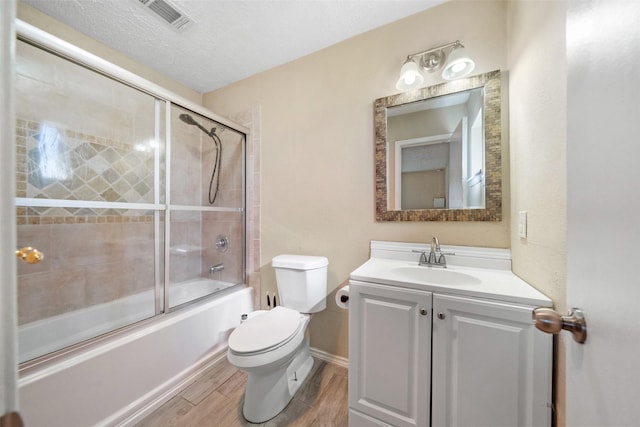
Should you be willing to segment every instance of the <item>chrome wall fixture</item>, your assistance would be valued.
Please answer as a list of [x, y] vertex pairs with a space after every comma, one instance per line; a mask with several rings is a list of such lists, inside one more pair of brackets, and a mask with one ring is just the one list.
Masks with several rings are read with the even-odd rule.
[[229, 240], [227, 236], [225, 235], [221, 234], [216, 237], [215, 245], [218, 251], [221, 252], [226, 252], [229, 248]]
[[443, 68], [442, 74], [442, 78], [446, 80], [452, 80], [469, 75], [475, 67], [474, 61], [467, 55], [466, 50], [462, 44], [457, 39], [457, 41], [424, 51], [408, 55], [401, 69], [400, 77], [396, 85], [398, 90], [405, 91], [419, 87], [425, 81], [420, 69], [431, 73]]

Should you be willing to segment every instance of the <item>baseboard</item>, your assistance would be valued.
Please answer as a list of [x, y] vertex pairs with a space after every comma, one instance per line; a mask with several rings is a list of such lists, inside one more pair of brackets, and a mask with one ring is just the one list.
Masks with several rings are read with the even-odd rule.
[[348, 369], [349, 366], [348, 359], [343, 357], [334, 355], [315, 348], [310, 348], [310, 354], [314, 357], [321, 360], [338, 365], [339, 366], [344, 367]]

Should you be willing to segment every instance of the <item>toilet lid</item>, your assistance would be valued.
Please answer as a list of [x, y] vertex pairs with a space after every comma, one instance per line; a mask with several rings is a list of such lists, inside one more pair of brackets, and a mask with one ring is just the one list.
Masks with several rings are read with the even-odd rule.
[[251, 318], [240, 324], [232, 333], [229, 338], [229, 348], [236, 353], [253, 353], [263, 351], [280, 344], [286, 341], [290, 338], [299, 330], [301, 322], [300, 314], [296, 311], [282, 306], [279, 306], [265, 313]]

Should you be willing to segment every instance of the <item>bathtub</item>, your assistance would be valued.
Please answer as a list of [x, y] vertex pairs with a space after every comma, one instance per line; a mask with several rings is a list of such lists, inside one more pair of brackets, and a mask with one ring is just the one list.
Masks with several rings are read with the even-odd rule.
[[[124, 298], [115, 300], [107, 303], [99, 304], [32, 322], [19, 327], [18, 336], [19, 362], [21, 363], [52, 352], [151, 317], [155, 314], [154, 290], [149, 290]], [[169, 289], [170, 297], [170, 307], [173, 308], [190, 301], [221, 291], [234, 285], [232, 283], [202, 278], [171, 284]]]
[[[251, 289], [241, 285], [236, 285], [216, 295], [147, 322], [82, 349], [43, 364], [30, 367], [21, 373], [18, 383], [21, 414], [28, 427], [132, 425], [189, 383], [193, 377], [224, 356], [229, 333], [240, 323], [241, 314], [252, 311]], [[81, 329], [90, 327], [82, 324], [90, 317], [86, 310], [73, 314], [74, 320], [55, 318], [49, 332], [30, 330], [31, 336], [19, 337], [23, 344], [40, 335], [58, 332], [61, 325], [71, 324], [80, 325]], [[131, 305], [125, 310], [134, 314]], [[205, 283], [193, 288], [206, 288]], [[99, 319], [105, 319], [99, 315], [92, 313]], [[184, 288], [177, 292], [187, 292]]]

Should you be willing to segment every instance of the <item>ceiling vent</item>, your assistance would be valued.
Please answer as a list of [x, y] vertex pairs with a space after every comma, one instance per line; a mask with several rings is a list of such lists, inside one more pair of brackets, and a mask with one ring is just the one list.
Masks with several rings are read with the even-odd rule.
[[188, 17], [173, 4], [167, 0], [137, 0], [141, 3], [164, 21], [176, 29], [181, 31], [184, 30], [191, 25], [193, 21]]

